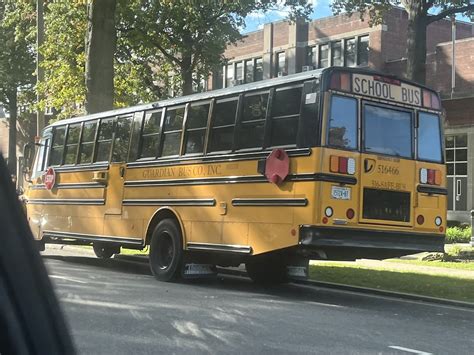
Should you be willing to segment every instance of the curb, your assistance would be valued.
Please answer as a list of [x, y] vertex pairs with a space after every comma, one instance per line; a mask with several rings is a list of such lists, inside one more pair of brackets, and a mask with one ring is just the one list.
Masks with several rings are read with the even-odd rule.
[[[459, 301], [438, 298], [413, 294], [396, 292], [363, 287], [334, 283], [309, 280], [291, 280], [292, 283], [312, 286], [346, 291], [365, 294], [382, 296], [386, 297], [431, 303], [467, 308], [474, 309], [474, 303]], [[247, 273], [245, 271], [233, 269], [226, 269], [218, 268], [218, 272], [221, 273], [236, 276], [247, 277]]]

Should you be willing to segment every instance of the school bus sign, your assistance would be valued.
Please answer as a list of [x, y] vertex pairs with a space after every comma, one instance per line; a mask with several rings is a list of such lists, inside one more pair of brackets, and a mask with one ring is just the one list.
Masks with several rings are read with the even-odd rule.
[[418, 106], [422, 105], [421, 89], [415, 86], [407, 84], [395, 79], [374, 75], [370, 75], [354, 74], [352, 80], [352, 91], [355, 93], [383, 99]]

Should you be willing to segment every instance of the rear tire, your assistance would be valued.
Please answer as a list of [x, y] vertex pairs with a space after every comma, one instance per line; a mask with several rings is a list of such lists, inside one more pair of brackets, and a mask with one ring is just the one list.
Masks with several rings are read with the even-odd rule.
[[149, 261], [151, 270], [154, 276], [157, 280], [167, 282], [176, 281], [181, 278], [181, 276], [183, 265], [183, 247], [181, 230], [175, 221], [171, 219], [164, 219], [157, 225], [153, 232], [150, 244]]
[[247, 274], [255, 283], [265, 285], [272, 285], [290, 282], [287, 275], [287, 263], [284, 257], [279, 254], [271, 254], [269, 255], [255, 256], [246, 263]]
[[120, 247], [108, 245], [103, 243], [93, 243], [93, 249], [95, 254], [98, 258], [105, 259], [111, 258], [114, 254], [116, 254], [120, 253]]

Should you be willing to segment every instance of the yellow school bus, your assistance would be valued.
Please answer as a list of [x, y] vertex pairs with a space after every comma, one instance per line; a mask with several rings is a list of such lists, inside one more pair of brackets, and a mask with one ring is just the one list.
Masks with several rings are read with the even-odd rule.
[[422, 251], [443, 251], [446, 222], [446, 182], [442, 138], [440, 97], [428, 88], [385, 74], [361, 69], [327, 68], [139, 106], [59, 121], [45, 128], [40, 140], [25, 196], [29, 223], [38, 243], [92, 244], [98, 257], [106, 258], [118, 253], [121, 247], [142, 249], [148, 246], [151, 270], [158, 280], [168, 281], [215, 272], [215, 266], [235, 266], [245, 263], [249, 276], [256, 282], [284, 282], [290, 277], [306, 277], [309, 259], [346, 260], [395, 257]]

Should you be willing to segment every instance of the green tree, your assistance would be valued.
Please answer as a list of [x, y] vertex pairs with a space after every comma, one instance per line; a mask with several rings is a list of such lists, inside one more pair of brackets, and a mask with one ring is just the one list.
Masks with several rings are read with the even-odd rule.
[[[56, 111], [56, 118], [60, 119], [85, 114], [86, 92], [86, 46], [85, 37], [87, 33], [88, 21], [88, 11], [86, 2], [59, 2], [47, 2], [45, 9], [45, 42], [41, 49], [43, 56], [42, 66], [45, 71], [45, 81], [39, 88], [44, 98], [40, 105], [41, 109], [50, 108]], [[147, 84], [142, 79], [145, 75], [147, 68], [143, 69], [142, 65], [128, 61], [121, 61], [116, 58], [114, 64], [114, 107], [130, 106], [141, 102], [156, 100], [157, 96], [150, 91]]]
[[354, 12], [359, 12], [362, 19], [365, 14], [369, 15], [371, 24], [378, 24], [383, 21], [383, 17], [393, 6], [402, 6], [408, 15], [407, 42], [407, 61], [406, 76], [410, 79], [424, 84], [426, 77], [426, 37], [428, 25], [445, 18], [459, 14], [470, 15], [474, 10], [474, 3], [470, 0], [457, 0], [453, 1], [433, 0], [390, 0], [370, 1], [348, 0], [333, 0], [332, 5], [333, 10], [336, 14], [347, 11], [350, 15]]
[[311, 9], [306, 0], [260, 0], [221, 1], [197, 0], [192, 1], [160, 0], [135, 0], [127, 1], [123, 0], [119, 2], [120, 16], [118, 27], [120, 46], [124, 47], [122, 54], [127, 54], [126, 60], [147, 58], [148, 65], [157, 65], [161, 62], [167, 62], [181, 81], [181, 88], [184, 95], [193, 93], [193, 80], [208, 76], [210, 72], [222, 64], [223, 60], [222, 55], [226, 47], [242, 38], [239, 29], [244, 26], [244, 17], [254, 11], [266, 11], [282, 5], [290, 7], [289, 17], [307, 16]]
[[45, 73], [45, 79], [38, 89], [40, 90], [44, 99], [40, 103], [40, 109], [50, 108], [58, 112], [58, 118], [66, 118], [84, 113], [83, 108], [85, 100], [85, 83], [84, 79], [85, 71], [85, 36], [87, 24], [87, 9], [85, 4], [81, 2], [59, 2], [48, 2], [45, 7], [45, 42], [40, 50], [43, 55], [43, 60], [41, 64]]
[[16, 174], [17, 164], [16, 150], [17, 136], [18, 103], [21, 93], [32, 89], [34, 78], [35, 63], [34, 48], [34, 37], [31, 30], [35, 23], [34, 10], [29, 1], [19, 1], [15, 2], [2, 0], [0, 6], [0, 104], [4, 105], [9, 113], [9, 148], [8, 167], [12, 175]]

